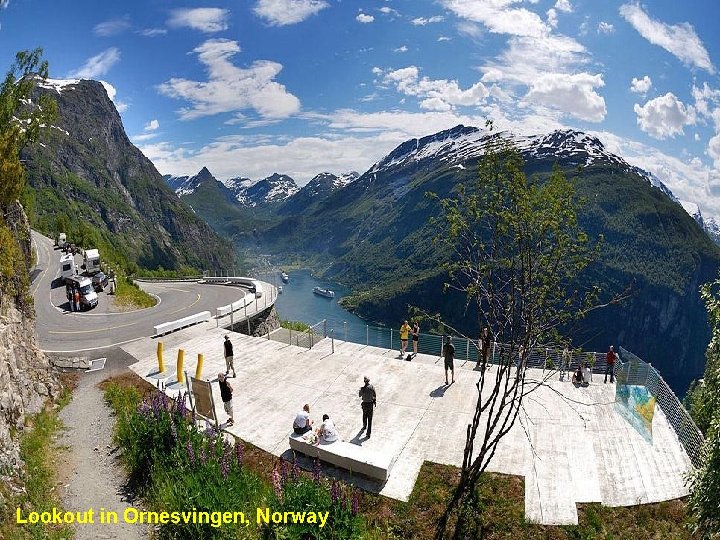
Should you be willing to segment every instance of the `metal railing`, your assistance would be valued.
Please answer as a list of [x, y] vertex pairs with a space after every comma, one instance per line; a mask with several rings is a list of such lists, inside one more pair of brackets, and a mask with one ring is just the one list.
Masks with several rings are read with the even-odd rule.
[[621, 347], [621, 358], [626, 362], [617, 362], [616, 372], [626, 366], [628, 374], [627, 384], [634, 384], [646, 387], [651, 394], [656, 398], [656, 402], [664, 414], [694, 466], [698, 467], [702, 465], [702, 449], [704, 438], [701, 432], [697, 427], [689, 414], [667, 383], [655, 368], [632, 353]]

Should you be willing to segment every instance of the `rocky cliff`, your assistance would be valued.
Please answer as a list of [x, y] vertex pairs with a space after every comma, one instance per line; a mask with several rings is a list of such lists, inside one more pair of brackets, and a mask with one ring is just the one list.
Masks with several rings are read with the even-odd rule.
[[128, 140], [120, 116], [102, 84], [96, 81], [81, 80], [77, 81], [50, 81], [38, 84], [32, 102], [36, 103], [40, 95], [49, 94], [58, 102], [59, 119], [42, 131], [39, 144], [26, 148], [23, 153], [30, 189], [29, 200], [34, 206], [34, 227], [51, 236], [59, 230], [68, 233], [68, 241], [100, 249], [106, 260], [114, 259], [119, 263], [134, 263], [147, 268], [177, 269], [183, 266], [192, 266], [198, 269], [219, 270], [232, 267], [235, 261], [232, 246], [221, 238], [172, 192], [152, 163]]
[[[27, 416], [40, 411], [50, 399], [54, 399], [59, 395], [60, 387], [56, 374], [52, 370], [48, 359], [36, 344], [34, 319], [31, 306], [24, 304], [24, 296], [9, 294], [0, 289], [0, 478], [7, 484], [21, 466], [18, 436], [24, 430]], [[8, 208], [2, 221], [7, 230], [13, 231], [14, 240], [24, 255], [24, 271], [27, 276], [31, 260], [30, 229], [24, 213], [17, 203]]]

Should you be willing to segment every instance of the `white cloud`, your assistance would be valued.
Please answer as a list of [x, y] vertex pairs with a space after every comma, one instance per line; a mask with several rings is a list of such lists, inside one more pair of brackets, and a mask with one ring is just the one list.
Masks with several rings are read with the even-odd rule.
[[0, 8], [4, 9], [8, 7], [9, 3], [9, 0], [0, 0]]
[[549, 73], [534, 79], [524, 100], [530, 102], [557, 110], [583, 120], [591, 122], [599, 122], [604, 120], [607, 111], [604, 98], [597, 93], [594, 89], [605, 86], [602, 75], [592, 75], [587, 73], [571, 74]]
[[[695, 100], [695, 108], [699, 114], [707, 117], [711, 117], [710, 106], [715, 105], [720, 106], [720, 90], [712, 89], [705, 81], [702, 87], [693, 86], [692, 91], [692, 95]], [[720, 120], [715, 120], [716, 125], [720, 130]]]
[[125, 17], [108, 20], [98, 24], [93, 28], [93, 32], [96, 36], [105, 37], [111, 37], [123, 33], [131, 27], [130, 17], [126, 16]]
[[149, 133], [144, 133], [132, 136], [131, 139], [135, 142], [143, 142], [157, 137], [159, 133], [151, 132], [147, 132]]
[[557, 0], [554, 7], [556, 10], [564, 12], [568, 12], [568, 13], [573, 11], [573, 8], [569, 0]]
[[158, 36], [167, 34], [167, 30], [162, 28], [145, 28], [139, 32], [142, 36], [149, 37], [156, 37]]
[[127, 110], [128, 106], [126, 103], [116, 100], [117, 91], [113, 85], [106, 81], [100, 80], [99, 82], [102, 84], [109, 98], [114, 104], [117, 111], [121, 113]]
[[184, 8], [173, 10], [167, 24], [172, 27], [176, 28], [185, 27], [194, 29], [206, 33], [213, 33], [222, 31], [228, 28], [227, 20], [230, 12], [228, 10], [219, 8]]
[[411, 20], [411, 24], [418, 26], [424, 26], [430, 24], [442, 22], [444, 20], [444, 16], [437, 15], [426, 18], [422, 17], [415, 18]]
[[549, 28], [536, 13], [524, 8], [516, 8], [511, 6], [523, 0], [440, 0], [441, 5], [455, 13], [458, 17], [482, 24], [492, 33], [539, 37], [548, 33]]
[[554, 29], [555, 28], [557, 28], [558, 23], [557, 12], [555, 8], [550, 8], [547, 12], [547, 17], [548, 17], [547, 21], [549, 26]]
[[687, 106], [677, 99], [673, 93], [669, 92], [664, 95], [649, 101], [644, 105], [634, 104], [634, 110], [637, 116], [637, 123], [641, 130], [658, 139], [663, 139], [682, 134], [684, 126], [694, 124], [696, 120], [695, 109], [691, 106]]
[[702, 213], [706, 217], [720, 218], [720, 177], [717, 166], [713, 168], [705, 166], [695, 158], [685, 161], [666, 154], [651, 146], [617, 136], [611, 133], [592, 133], [598, 136], [603, 142], [608, 150], [624, 157], [629, 163], [651, 172], [667, 185], [680, 200], [693, 202], [699, 205]]
[[699, 67], [711, 73], [715, 73], [715, 69], [710, 59], [708, 52], [690, 24], [686, 23], [671, 25], [652, 19], [642, 8], [639, 4], [624, 4], [620, 9], [620, 14], [646, 39], [652, 44], [660, 46], [688, 65]]
[[400, 13], [396, 10], [387, 6], [383, 6], [377, 10], [386, 15], [389, 15], [400, 16]]
[[438, 42], [442, 42], [451, 41], [451, 38], [446, 36], [439, 36], [437, 39]]
[[363, 13], [359, 13], [356, 17], [356, 21], [357, 21], [364, 24], [371, 23], [374, 21], [374, 16]]
[[419, 78], [419, 70], [415, 65], [404, 68], [386, 72], [383, 79], [384, 84], [394, 85], [397, 91], [408, 96], [414, 96], [420, 99], [420, 107], [426, 110], [449, 111], [458, 106], [478, 106], [485, 102], [490, 93], [483, 83], [479, 82], [464, 90], [460, 88], [458, 81], [438, 80], [432, 80], [427, 77]]
[[482, 37], [484, 31], [482, 25], [474, 22], [468, 21], [462, 21], [457, 24], [457, 29], [460, 34], [469, 37], [473, 39], [478, 40]]
[[189, 101], [193, 106], [180, 109], [179, 114], [181, 119], [187, 120], [227, 112], [237, 112], [247, 109], [255, 110], [263, 118], [285, 118], [299, 111], [300, 103], [297, 97], [287, 91], [286, 87], [272, 80], [281, 72], [283, 65], [267, 60], [257, 60], [247, 69], [239, 68], [231, 63], [232, 57], [241, 51], [238, 42], [226, 39], [210, 39], [193, 50], [208, 72], [208, 81], [195, 81], [179, 78], [173, 78], [157, 87], [161, 93], [170, 97]]
[[409, 50], [407, 46], [403, 45], [399, 47], [395, 49], [394, 48], [394, 52], [403, 53], [408, 51]]
[[599, 33], [605, 34], [607, 35], [613, 32], [614, 30], [614, 25], [611, 24], [604, 21], [602, 21], [598, 24], [597, 31]]
[[256, 15], [266, 20], [270, 25], [277, 26], [282, 26], [300, 23], [324, 9], [330, 5], [324, 0], [259, 0], [254, 9]]
[[159, 121], [156, 119], [151, 119], [144, 127], [144, 131], [154, 131], [158, 129], [159, 127]]
[[650, 90], [652, 86], [652, 82], [651, 78], [646, 74], [642, 79], [640, 79], [633, 77], [630, 88], [631, 92], [640, 94], [645, 95]]
[[720, 132], [710, 139], [708, 143], [708, 155], [713, 159], [714, 163], [714, 167], [718, 170], [720, 170]]
[[90, 58], [79, 68], [68, 73], [68, 78], [94, 79], [108, 72], [120, 59], [120, 53], [119, 49], [115, 47], [111, 47], [100, 53]]

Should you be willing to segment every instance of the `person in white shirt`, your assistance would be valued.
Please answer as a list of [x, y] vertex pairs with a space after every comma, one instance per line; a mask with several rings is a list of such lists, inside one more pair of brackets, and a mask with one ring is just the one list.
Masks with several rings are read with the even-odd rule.
[[295, 434], [301, 435], [311, 430], [312, 428], [312, 421], [309, 416], [310, 408], [309, 404], [305, 404], [302, 411], [297, 414], [293, 423], [293, 430]]
[[319, 442], [326, 443], [331, 443], [336, 441], [340, 438], [337, 430], [332, 420], [330, 420], [329, 415], [325, 414], [322, 416], [323, 422], [318, 430], [318, 434]]

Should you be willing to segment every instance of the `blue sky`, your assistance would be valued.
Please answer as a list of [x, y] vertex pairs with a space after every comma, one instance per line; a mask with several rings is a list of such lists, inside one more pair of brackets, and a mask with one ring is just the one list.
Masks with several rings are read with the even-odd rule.
[[292, 175], [301, 186], [319, 172], [364, 171], [402, 141], [462, 124], [481, 126], [490, 117], [499, 127], [528, 135], [568, 127], [595, 133], [611, 150], [658, 175], [683, 200], [697, 203], [706, 215], [720, 216], [720, 5], [716, 0], [675, 1], [553, 0], [254, 0], [181, 3], [164, 0], [129, 0], [125, 2], [0, 0], [0, 51], [8, 67], [16, 50], [43, 47], [53, 78], [91, 78], [106, 81], [129, 135], [164, 174], [193, 174], [205, 165], [220, 179], [241, 176], [258, 179], [275, 172]]

